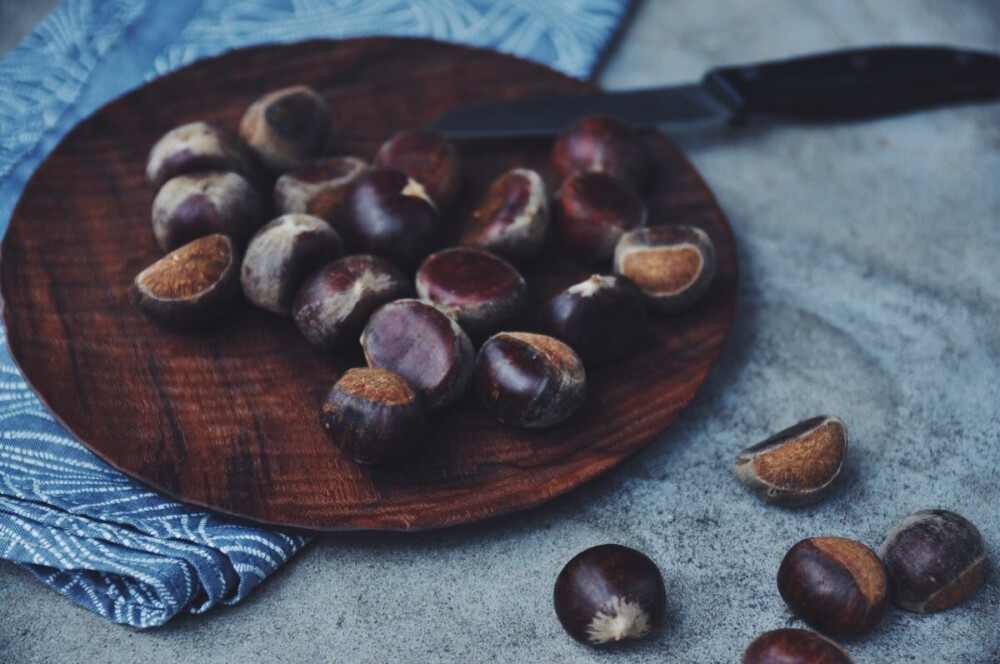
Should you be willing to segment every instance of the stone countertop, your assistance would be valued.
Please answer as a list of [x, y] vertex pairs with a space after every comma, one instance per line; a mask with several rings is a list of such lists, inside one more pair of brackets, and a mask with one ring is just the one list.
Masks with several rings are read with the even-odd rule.
[[[981, 528], [991, 560], [984, 583], [965, 604], [941, 614], [921, 616], [892, 609], [875, 633], [845, 644], [858, 662], [949, 662], [977, 664], [1000, 661], [1000, 597], [996, 564], [1000, 553], [1000, 109], [998, 103], [970, 105], [872, 121], [825, 126], [765, 122], [675, 136], [712, 188], [736, 232], [741, 278], [736, 323], [720, 361], [700, 395], [665, 434], [623, 465], [561, 498], [522, 514], [437, 533], [337, 535], [316, 542], [239, 606], [179, 618], [165, 628], [141, 632], [111, 624], [63, 599], [12, 564], [0, 562], [0, 661], [27, 662], [454, 662], [736, 662], [749, 641], [760, 632], [795, 623], [775, 590], [775, 575], [784, 551], [801, 538], [825, 534], [847, 536], [876, 548], [892, 524], [920, 508], [945, 507], [963, 514]], [[1000, 43], [1000, 5], [990, 0], [842, 0], [821, 4], [790, 0], [645, 0], [603, 72], [602, 85], [619, 88], [695, 80], [709, 67], [882, 42], [938, 43], [995, 50]], [[659, 564], [666, 580], [669, 617], [651, 639], [607, 654], [578, 645], [563, 632], [551, 607], [552, 583], [561, 566], [580, 550], [607, 541], [639, 548]], [[741, 448], [816, 413], [835, 413], [847, 423], [851, 446], [844, 474], [832, 495], [818, 506], [792, 510], [764, 505], [734, 478], [731, 459]]]

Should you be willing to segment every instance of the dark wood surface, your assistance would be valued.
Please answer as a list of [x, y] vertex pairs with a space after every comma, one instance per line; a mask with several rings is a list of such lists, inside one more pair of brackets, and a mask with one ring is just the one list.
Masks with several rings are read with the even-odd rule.
[[[590, 90], [592, 86], [516, 58], [431, 41], [376, 38], [255, 48], [204, 61], [160, 79], [108, 105], [74, 129], [34, 175], [14, 213], [0, 259], [0, 284], [11, 351], [32, 386], [61, 422], [101, 458], [168, 496], [250, 521], [312, 531], [356, 529], [416, 529], [452, 525], [532, 506], [582, 484], [642, 447], [673, 422], [704, 381], [730, 328], [735, 305], [736, 266], [732, 233], [709, 190], [681, 153], [662, 134], [645, 134], [657, 170], [645, 194], [653, 223], [687, 223], [706, 229], [718, 248], [718, 275], [708, 297], [685, 315], [656, 318], [645, 327], [633, 354], [614, 365], [590, 372], [588, 397], [581, 413], [567, 424], [542, 431], [513, 429], [494, 421], [472, 395], [435, 419], [429, 444], [410, 459], [388, 467], [364, 468], [342, 457], [320, 430], [317, 411], [321, 398], [344, 369], [364, 362], [359, 350], [328, 357], [308, 345], [291, 323], [240, 302], [223, 322], [204, 331], [182, 334], [160, 330], [129, 305], [127, 290], [136, 273], [159, 257], [148, 219], [154, 192], [143, 180], [147, 152], [158, 137], [177, 124], [206, 118], [234, 128], [244, 108], [265, 91], [297, 83], [312, 85], [328, 99], [334, 120], [330, 151], [371, 158], [380, 143], [399, 128], [420, 127], [445, 108], [477, 101]], [[449, 217], [453, 233], [495, 175], [518, 164], [539, 169], [551, 187], [557, 184], [548, 165], [549, 139], [461, 142], [468, 178]], [[596, 271], [569, 263], [551, 246], [526, 272], [533, 299]]]

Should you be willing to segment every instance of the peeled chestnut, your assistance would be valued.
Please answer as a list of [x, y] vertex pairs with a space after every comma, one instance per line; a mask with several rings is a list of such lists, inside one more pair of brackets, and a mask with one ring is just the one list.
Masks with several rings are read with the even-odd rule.
[[650, 168], [650, 158], [640, 138], [628, 125], [609, 117], [592, 116], [584, 118], [564, 132], [556, 141], [552, 151], [552, 164], [557, 174], [564, 178], [578, 171], [588, 172], [593, 171], [602, 172], [627, 181], [638, 190], [646, 182]]
[[887, 570], [890, 583], [890, 600], [904, 610], [922, 613], [936, 612], [951, 608], [965, 599], [978, 587], [985, 565], [986, 554], [984, 541], [977, 528], [965, 518], [951, 511], [940, 509], [932, 509], [918, 512], [904, 519], [892, 529], [880, 548], [879, 554]]
[[847, 435], [845, 426], [839, 418], [825, 415], [808, 419], [784, 430], [767, 439], [740, 452], [735, 461], [735, 472], [740, 480], [768, 502], [789, 506], [803, 505], [815, 502], [826, 494], [840, 473], [847, 451]]
[[325, 149], [330, 127], [330, 116], [328, 107], [322, 97], [313, 89], [300, 85], [273, 91], [256, 100], [245, 112], [240, 123], [239, 132], [267, 169], [275, 173], [281, 173], [301, 168], [322, 155]]
[[197, 239], [158, 260], [137, 275], [130, 289], [130, 300], [137, 309], [158, 324], [175, 329], [189, 329], [204, 325], [216, 319], [228, 309], [239, 287], [238, 275], [239, 257], [237, 248], [229, 237], [217, 233]]
[[419, 391], [428, 409], [438, 409], [457, 402], [467, 391], [473, 370], [475, 350], [467, 335], [455, 321], [431, 304], [413, 299], [403, 299], [381, 306], [370, 318], [362, 333], [361, 342], [369, 366], [388, 369], [399, 373]]
[[459, 247], [441, 250], [427, 257], [416, 272], [416, 289], [419, 296], [455, 318], [471, 337], [480, 339], [495, 331], [520, 312], [526, 300], [526, 283], [518, 271], [508, 262], [490, 252], [470, 247]]
[[624, 233], [644, 225], [647, 220], [646, 206], [633, 187], [624, 181], [604, 173], [590, 172], [579, 172], [568, 176], [556, 194], [554, 207], [555, 227], [564, 245], [576, 258], [588, 262], [596, 262], [606, 260], [614, 254], [617, 243]]
[[342, 251], [342, 243], [338, 234], [323, 220], [306, 214], [285, 214], [273, 220], [261, 228], [250, 241], [241, 267], [241, 282], [244, 294], [250, 302], [275, 314], [287, 316], [291, 314], [292, 303], [302, 282], [308, 274], [322, 265], [336, 259]]
[[400, 376], [390, 371], [376, 368], [351, 368], [337, 381], [322, 404], [320, 414], [321, 424], [329, 439], [349, 457], [362, 464], [379, 464], [403, 458], [424, 440], [426, 424], [424, 410], [418, 393]]
[[349, 220], [344, 227], [347, 242], [352, 251], [379, 255], [406, 269], [414, 268], [439, 240], [440, 222], [436, 208], [423, 186], [400, 171], [382, 168], [372, 168], [359, 176], [355, 182], [351, 199]]
[[538, 173], [532, 170], [519, 168], [507, 172], [493, 182], [464, 229], [460, 241], [462, 245], [478, 247], [492, 252], [516, 264], [526, 261], [538, 253], [544, 242], [549, 223], [549, 209], [548, 196], [544, 183]]
[[307, 277], [300, 288], [293, 305], [292, 314], [297, 326], [311, 344], [325, 350], [332, 350], [357, 340], [372, 313], [384, 304], [410, 295], [412, 288], [410, 281], [400, 270], [384, 259], [368, 255], [356, 255], [346, 257], [325, 265]]
[[375, 156], [374, 165], [378, 167], [398, 170], [403, 172], [423, 186], [438, 209], [443, 210], [449, 206], [458, 192], [461, 180], [461, 173], [458, 155], [453, 143], [439, 133], [427, 130], [410, 130], [397, 133], [382, 145]]
[[263, 206], [259, 196], [250, 183], [240, 175], [230, 172], [204, 172], [177, 176], [166, 182], [155, 197], [152, 210], [153, 233], [162, 250], [171, 251], [200, 237], [217, 233], [229, 235], [241, 249], [263, 222]]
[[845, 638], [855, 637], [871, 630], [881, 621], [887, 606], [888, 581], [885, 568], [877, 556], [866, 546], [853, 540], [837, 537], [815, 537], [800, 541], [788, 551], [779, 568], [777, 582], [781, 596], [795, 614], [820, 631]]
[[700, 229], [683, 225], [666, 225], [634, 230], [622, 235], [614, 251], [614, 271], [631, 279], [646, 296], [650, 309], [663, 313], [678, 312], [695, 304], [709, 289], [717, 269], [714, 247], [708, 235]]
[[316, 161], [301, 169], [283, 175], [275, 182], [274, 197], [275, 207], [279, 213], [299, 213], [308, 214], [325, 220], [336, 230], [342, 229], [349, 211], [349, 200], [353, 183], [369, 167], [363, 160], [348, 156], [340, 156]]
[[187, 173], [209, 171], [231, 171], [236, 172], [251, 180], [256, 176], [252, 158], [248, 147], [238, 136], [223, 128], [207, 122], [194, 122], [174, 128], [163, 136], [153, 147], [148, 158], [146, 173], [148, 180], [158, 188], [175, 176]]
[[770, 631], [760, 635], [749, 645], [742, 658], [742, 664], [853, 664], [853, 660], [843, 648], [834, 642], [816, 633], [806, 630], [785, 628]]
[[586, 386], [584, 365], [574, 351], [564, 343], [550, 336], [521, 332], [501, 332], [487, 339], [478, 353], [475, 368], [475, 386], [480, 399], [487, 409], [503, 423], [520, 427], [539, 428], [557, 425], [569, 419], [583, 404]]
[[603, 364], [624, 354], [635, 342], [646, 319], [646, 306], [642, 294], [629, 279], [619, 276], [593, 275], [586, 280], [569, 287], [544, 304], [538, 317], [540, 330], [569, 344], [588, 367]]
[[664, 612], [666, 593], [661, 573], [655, 563], [643, 554], [633, 549], [615, 544], [605, 544], [590, 548], [577, 555], [566, 564], [557, 577], [554, 589], [554, 605], [557, 616], [567, 633], [578, 641], [593, 646], [602, 646], [629, 639], [640, 639], [646, 636], [661, 619]]

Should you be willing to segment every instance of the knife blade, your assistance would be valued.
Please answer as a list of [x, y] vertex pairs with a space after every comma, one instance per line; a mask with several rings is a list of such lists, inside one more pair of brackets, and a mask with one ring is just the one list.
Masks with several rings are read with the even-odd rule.
[[1000, 54], [935, 46], [884, 46], [830, 52], [756, 64], [721, 67], [708, 71], [700, 82], [670, 87], [552, 97], [540, 97], [479, 104], [450, 110], [436, 117], [428, 127], [455, 138], [548, 135], [558, 133], [585, 115], [608, 115], [639, 128], [653, 126], [669, 129], [715, 123], [741, 123], [751, 116], [767, 114], [808, 121], [834, 121], [887, 115], [952, 103], [1000, 98]]

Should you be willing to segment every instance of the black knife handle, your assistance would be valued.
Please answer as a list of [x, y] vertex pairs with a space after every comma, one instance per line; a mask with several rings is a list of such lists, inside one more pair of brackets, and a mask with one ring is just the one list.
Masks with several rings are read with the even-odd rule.
[[724, 67], [712, 70], [705, 76], [704, 84], [741, 118], [748, 114], [771, 113], [807, 120], [844, 119], [882, 115], [955, 101], [985, 99], [1000, 96], [1000, 57], [989, 53], [937, 47], [916, 47], [902, 46], [855, 49], [746, 66]]

